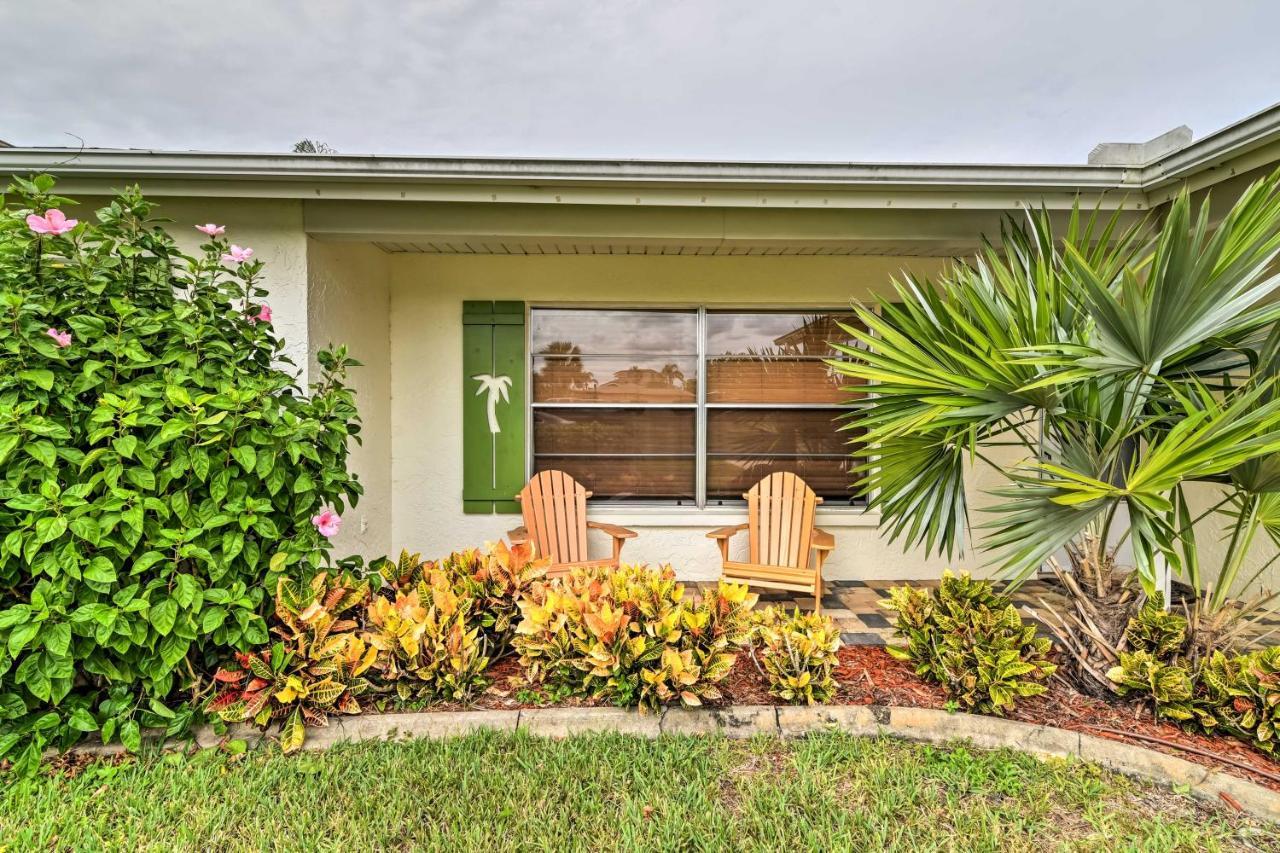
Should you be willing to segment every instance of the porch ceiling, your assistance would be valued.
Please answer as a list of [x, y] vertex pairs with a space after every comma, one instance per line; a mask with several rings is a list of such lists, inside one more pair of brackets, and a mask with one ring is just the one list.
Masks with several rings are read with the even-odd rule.
[[[974, 253], [983, 234], [998, 238], [1006, 216], [1025, 217], [1018, 205], [1003, 209], [816, 209], [692, 209], [688, 207], [560, 205], [461, 204], [310, 201], [304, 204], [304, 225], [308, 235], [321, 240], [369, 242], [387, 253], [513, 255], [669, 255], [692, 256], [851, 255], [950, 258]], [[1065, 212], [1053, 211], [1054, 218], [1065, 218]]]
[[763, 244], [729, 243], [593, 242], [546, 240], [531, 241], [513, 240], [492, 241], [452, 239], [405, 242], [374, 241], [373, 245], [385, 252], [393, 254], [531, 255], [654, 255], [677, 256], [844, 256], [953, 257], [973, 254], [978, 243], [909, 241], [877, 242]]

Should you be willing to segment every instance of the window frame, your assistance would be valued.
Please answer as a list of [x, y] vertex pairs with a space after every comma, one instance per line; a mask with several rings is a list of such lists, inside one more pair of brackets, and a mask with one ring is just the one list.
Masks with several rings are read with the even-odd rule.
[[[693, 501], [689, 504], [670, 499], [605, 500], [600, 505], [616, 512], [664, 510], [675, 513], [728, 511], [739, 512], [747, 505], [743, 498], [707, 500], [707, 480], [709, 465], [707, 428], [709, 410], [781, 409], [847, 411], [847, 403], [707, 403], [708, 313], [790, 313], [811, 312], [845, 315], [851, 313], [848, 307], [833, 307], [827, 303], [678, 303], [552, 302], [526, 302], [525, 380], [527, 390], [525, 412], [525, 480], [533, 476], [535, 458], [534, 435], [534, 413], [536, 409], [577, 408], [674, 409], [695, 411], [694, 473], [695, 485]], [[535, 354], [532, 347], [533, 313], [540, 310], [696, 312], [696, 397], [693, 403], [642, 403], [620, 404], [585, 403], [538, 403], [534, 401], [533, 387]], [[851, 495], [848, 503], [824, 504], [824, 512], [867, 514], [868, 498]]]

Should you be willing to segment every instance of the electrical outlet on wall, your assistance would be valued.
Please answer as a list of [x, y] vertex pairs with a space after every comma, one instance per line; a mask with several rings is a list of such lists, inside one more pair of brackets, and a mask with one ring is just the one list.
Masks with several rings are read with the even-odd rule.
[[369, 525], [367, 515], [361, 514], [359, 522], [359, 530], [361, 534], [366, 533]]

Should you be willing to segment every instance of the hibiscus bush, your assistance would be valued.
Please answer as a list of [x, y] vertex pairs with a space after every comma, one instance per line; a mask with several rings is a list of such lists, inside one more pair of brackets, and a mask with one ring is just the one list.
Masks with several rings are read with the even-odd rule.
[[138, 189], [126, 190], [86, 222], [66, 217], [71, 200], [54, 196], [52, 179], [16, 180], [0, 209], [0, 756], [21, 769], [34, 768], [47, 744], [64, 748], [90, 733], [136, 749], [145, 726], [177, 732], [192, 722], [208, 674], [221, 659], [267, 642], [266, 614], [280, 576], [308, 577], [329, 561], [328, 535], [336, 532], [341, 511], [361, 493], [347, 466], [348, 442], [360, 429], [353, 394], [343, 381], [352, 361], [343, 349], [320, 354], [320, 381], [304, 394], [285, 358], [264, 298], [263, 266], [246, 246], [228, 245], [218, 225], [197, 226], [208, 238], [195, 258], [181, 253]]

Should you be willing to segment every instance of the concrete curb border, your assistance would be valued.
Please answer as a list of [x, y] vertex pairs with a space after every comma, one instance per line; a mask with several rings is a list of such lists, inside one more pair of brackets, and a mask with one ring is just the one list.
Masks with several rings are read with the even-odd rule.
[[[593, 707], [374, 714], [332, 718], [329, 727], [308, 729], [305, 749], [319, 751], [344, 742], [424, 737], [443, 738], [480, 730], [517, 732], [556, 738], [586, 733], [611, 732], [649, 738], [668, 734], [689, 735], [719, 734], [734, 739], [765, 735], [787, 738], [835, 730], [859, 736], [885, 736], [937, 744], [966, 741], [979, 748], [1011, 748], [1042, 758], [1078, 758], [1124, 775], [1166, 786], [1186, 786], [1196, 799], [1221, 804], [1224, 794], [1254, 816], [1280, 823], [1280, 795], [1250, 781], [1161, 752], [1068, 730], [998, 718], [918, 708], [878, 706], [797, 706], [747, 705], [722, 708], [668, 708], [658, 713], [641, 714], [633, 710]], [[241, 725], [232, 727], [228, 736], [255, 742], [271, 737], [274, 732]], [[214, 746], [223, 739], [208, 726], [195, 730], [193, 740], [200, 747]], [[102, 755], [118, 754], [124, 750], [117, 744], [78, 748], [82, 753]], [[181, 749], [191, 741], [173, 739], [162, 746]]]

